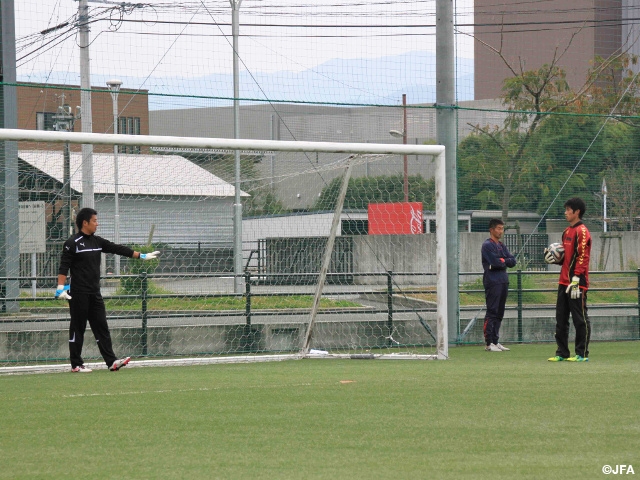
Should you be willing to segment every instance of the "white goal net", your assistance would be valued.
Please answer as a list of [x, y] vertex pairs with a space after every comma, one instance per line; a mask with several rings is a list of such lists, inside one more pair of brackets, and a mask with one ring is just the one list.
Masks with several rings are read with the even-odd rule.
[[[75, 230], [75, 213], [86, 205], [98, 210], [98, 235], [142, 252], [162, 251], [158, 260], [147, 262], [103, 254], [101, 288], [116, 356], [132, 356], [132, 365], [192, 364], [225, 361], [264, 361], [288, 358], [443, 359], [448, 357], [446, 306], [446, 230], [444, 176], [444, 146], [424, 145], [305, 142], [125, 135], [2, 129], [0, 133], [6, 168], [14, 174], [6, 176], [5, 192], [16, 200], [5, 214], [3, 254], [13, 252], [1, 281], [0, 367], [4, 372], [68, 368], [69, 311], [65, 301], [53, 299], [62, 245]], [[88, 327], [82, 356], [89, 365], [104, 365]], [[88, 155], [82, 145], [92, 144], [93, 152]]]

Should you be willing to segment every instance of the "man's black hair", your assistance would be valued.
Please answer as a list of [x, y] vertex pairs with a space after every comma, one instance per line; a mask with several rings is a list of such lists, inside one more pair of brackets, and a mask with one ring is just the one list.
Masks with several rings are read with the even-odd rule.
[[568, 200], [564, 203], [564, 207], [570, 207], [574, 212], [579, 209], [579, 218], [582, 219], [584, 214], [586, 210], [586, 206], [585, 201], [578, 197], [573, 197]]
[[82, 228], [84, 220], [89, 223], [93, 215], [97, 215], [97, 210], [90, 208], [83, 208], [76, 214], [76, 225], [79, 232]]
[[492, 229], [499, 225], [504, 225], [504, 221], [498, 218], [491, 218], [489, 222], [489, 229]]

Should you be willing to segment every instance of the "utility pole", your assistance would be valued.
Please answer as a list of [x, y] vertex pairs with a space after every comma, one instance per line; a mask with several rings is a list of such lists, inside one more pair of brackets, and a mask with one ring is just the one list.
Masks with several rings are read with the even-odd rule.
[[[89, 35], [89, 22], [88, 5], [87, 0], [79, 0], [78, 13], [79, 42], [80, 52], [81, 94], [81, 109], [82, 113], [81, 132], [92, 133], [91, 81], [90, 76]], [[82, 144], [82, 207], [94, 208], [94, 186], [93, 163], [93, 144]]]
[[[0, 145], [0, 279], [0, 312], [5, 313], [19, 312], [19, 303], [14, 300], [6, 300], [19, 297], [19, 233], [18, 158], [17, 141], [2, 141]], [[16, 68], [15, 20], [14, 0], [1, 0], [0, 5], [0, 83], [0, 128], [17, 129]]]
[[448, 225], [437, 225], [437, 228], [447, 228], [447, 234], [447, 299], [448, 337], [450, 341], [458, 338], [459, 328], [459, 271], [458, 218], [456, 148], [457, 133], [456, 129], [455, 90], [455, 65], [454, 58], [455, 48], [453, 4], [452, 0], [436, 0], [436, 108], [436, 115], [437, 137], [438, 143], [445, 146], [445, 155], [446, 213], [449, 220]]

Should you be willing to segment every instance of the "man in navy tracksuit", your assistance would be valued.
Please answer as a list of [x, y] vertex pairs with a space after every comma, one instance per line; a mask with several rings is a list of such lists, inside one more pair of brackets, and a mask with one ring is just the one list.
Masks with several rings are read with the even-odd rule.
[[[144, 254], [133, 250], [126, 246], [113, 243], [95, 234], [98, 226], [97, 212], [90, 208], [83, 208], [77, 213], [76, 222], [79, 231], [65, 242], [58, 272], [58, 286], [54, 297], [68, 300], [70, 310], [69, 347], [72, 372], [85, 373], [93, 371], [85, 365], [81, 357], [86, 326], [88, 320], [102, 356], [109, 370], [117, 371], [129, 363], [130, 357], [118, 359], [113, 351], [111, 338], [107, 322], [105, 306], [100, 290], [100, 266], [102, 253], [111, 253], [144, 260], [155, 259], [160, 252], [156, 252]], [[71, 283], [65, 286], [66, 276], [71, 271]]]
[[500, 241], [504, 233], [504, 222], [500, 219], [491, 219], [489, 223], [490, 238], [483, 242], [481, 250], [484, 273], [483, 278], [483, 284], [485, 289], [486, 307], [486, 315], [484, 324], [485, 350], [493, 352], [507, 351], [511, 350], [499, 343], [499, 332], [505, 309], [509, 283], [507, 269], [516, 266], [516, 260], [505, 245]]

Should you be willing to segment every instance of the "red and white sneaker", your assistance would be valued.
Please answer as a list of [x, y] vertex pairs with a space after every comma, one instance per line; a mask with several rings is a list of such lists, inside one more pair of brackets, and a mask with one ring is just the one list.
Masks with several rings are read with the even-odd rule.
[[126, 358], [116, 360], [113, 364], [109, 369], [111, 371], [117, 371], [121, 368], [125, 366], [130, 362], [131, 358], [129, 357], [124, 357]]
[[93, 370], [83, 365], [79, 365], [81, 366], [77, 366], [71, 370], [73, 374], [74, 373], [89, 373]]

